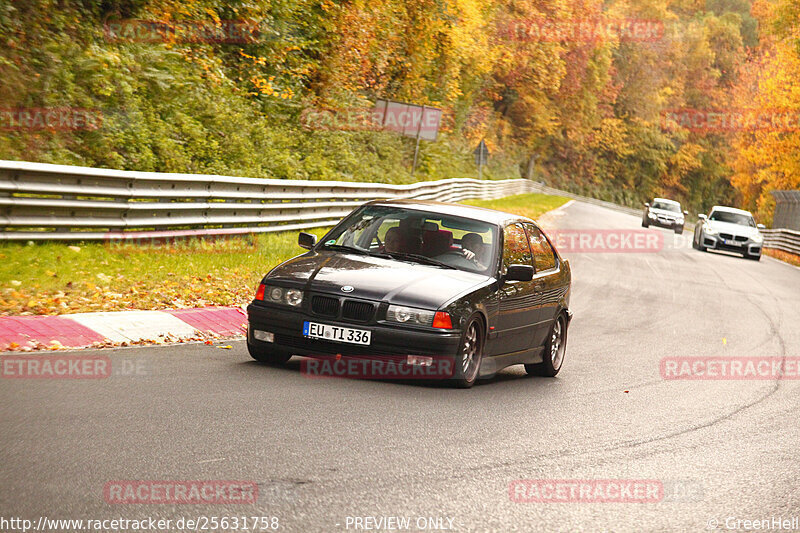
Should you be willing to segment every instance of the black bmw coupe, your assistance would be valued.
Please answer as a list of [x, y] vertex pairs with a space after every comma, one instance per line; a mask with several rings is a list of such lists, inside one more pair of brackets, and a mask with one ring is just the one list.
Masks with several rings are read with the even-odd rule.
[[352, 212], [318, 242], [313, 234], [300, 233], [298, 243], [308, 251], [273, 268], [263, 279], [248, 310], [248, 351], [256, 361], [284, 365], [292, 355], [335, 359], [337, 364], [366, 360], [391, 362], [403, 370], [396, 377], [412, 375], [449, 379], [455, 386], [470, 387], [480, 378], [510, 365], [523, 364], [530, 375], [556, 376], [563, 363], [571, 314], [569, 309], [571, 269], [535, 222], [527, 218], [488, 209], [445, 203], [410, 200], [370, 201]]

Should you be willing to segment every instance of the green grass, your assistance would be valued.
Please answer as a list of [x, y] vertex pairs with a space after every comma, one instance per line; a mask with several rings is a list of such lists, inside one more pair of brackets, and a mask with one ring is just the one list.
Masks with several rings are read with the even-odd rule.
[[[260, 278], [273, 266], [302, 252], [297, 243], [297, 231], [204, 241], [192, 240], [169, 244], [137, 246], [90, 242], [73, 244], [65, 243], [0, 243], [0, 315], [48, 314], [135, 309], [156, 309], [221, 305], [240, 305], [250, 301]], [[489, 201], [466, 200], [465, 204], [503, 210], [534, 218], [566, 202], [567, 198], [535, 194], [528, 194]], [[327, 228], [308, 230], [321, 238]]]
[[493, 200], [467, 200], [460, 203], [508, 212], [536, 219], [544, 213], [561, 206], [569, 200], [569, 198], [535, 193], [530, 193], [506, 197]]

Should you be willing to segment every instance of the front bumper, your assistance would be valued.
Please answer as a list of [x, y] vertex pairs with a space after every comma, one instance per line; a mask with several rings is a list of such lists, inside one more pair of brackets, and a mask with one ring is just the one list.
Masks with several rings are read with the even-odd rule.
[[685, 226], [683, 221], [671, 220], [655, 219], [648, 217], [648, 224], [654, 226], [665, 228], [673, 229]]
[[[344, 357], [377, 358], [397, 360], [405, 360], [408, 355], [418, 355], [453, 358], [457, 353], [461, 335], [460, 331], [424, 331], [381, 323], [375, 321], [365, 324], [313, 316], [301, 310], [280, 308], [252, 303], [248, 307], [248, 343], [254, 346], [268, 347], [273, 346], [296, 355], [319, 357], [340, 355]], [[303, 327], [305, 321], [310, 321], [343, 327], [369, 330], [371, 334], [370, 346], [351, 344], [303, 337]], [[264, 331], [274, 334], [274, 343], [257, 340], [252, 334], [255, 329]]]
[[749, 239], [736, 244], [730, 244], [727, 242], [723, 242], [723, 239], [718, 235], [711, 235], [703, 234], [703, 246], [709, 249], [728, 251], [738, 253], [745, 253], [752, 256], [756, 256], [761, 254], [761, 250], [763, 243], [757, 243]]

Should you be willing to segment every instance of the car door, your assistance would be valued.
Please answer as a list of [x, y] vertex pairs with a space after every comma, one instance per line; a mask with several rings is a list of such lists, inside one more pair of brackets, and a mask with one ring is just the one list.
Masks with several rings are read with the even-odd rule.
[[537, 306], [535, 312], [536, 329], [534, 335], [533, 346], [539, 346], [544, 343], [558, 311], [558, 303], [565, 290], [560, 275], [557, 257], [550, 243], [538, 227], [530, 223], [524, 224], [533, 256], [534, 272], [533, 282], [534, 300]]
[[[536, 307], [534, 285], [533, 281], [503, 281], [498, 292], [498, 303], [497, 336], [492, 355], [511, 353], [528, 349], [532, 346], [536, 325], [534, 315]], [[522, 264], [533, 265], [530, 247], [524, 228], [521, 223], [514, 223], [504, 227], [501, 277], [510, 264]]]

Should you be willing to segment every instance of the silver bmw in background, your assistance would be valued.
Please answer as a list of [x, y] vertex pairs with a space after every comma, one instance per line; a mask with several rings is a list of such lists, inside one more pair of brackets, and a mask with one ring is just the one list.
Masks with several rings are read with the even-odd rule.
[[646, 228], [652, 225], [666, 228], [673, 229], [676, 234], [681, 234], [684, 228], [685, 220], [684, 216], [689, 214], [687, 211], [682, 211], [680, 203], [673, 200], [662, 198], [654, 198], [653, 201], [644, 204], [645, 209], [643, 214], [642, 223], [642, 227]]
[[764, 224], [757, 224], [750, 212], [734, 208], [721, 206], [714, 206], [708, 216], [702, 214], [698, 215], [699, 220], [695, 228], [693, 242], [693, 247], [702, 251], [709, 249], [730, 251], [740, 253], [747, 259], [760, 260], [763, 241], [763, 236], [759, 229], [765, 229]]

